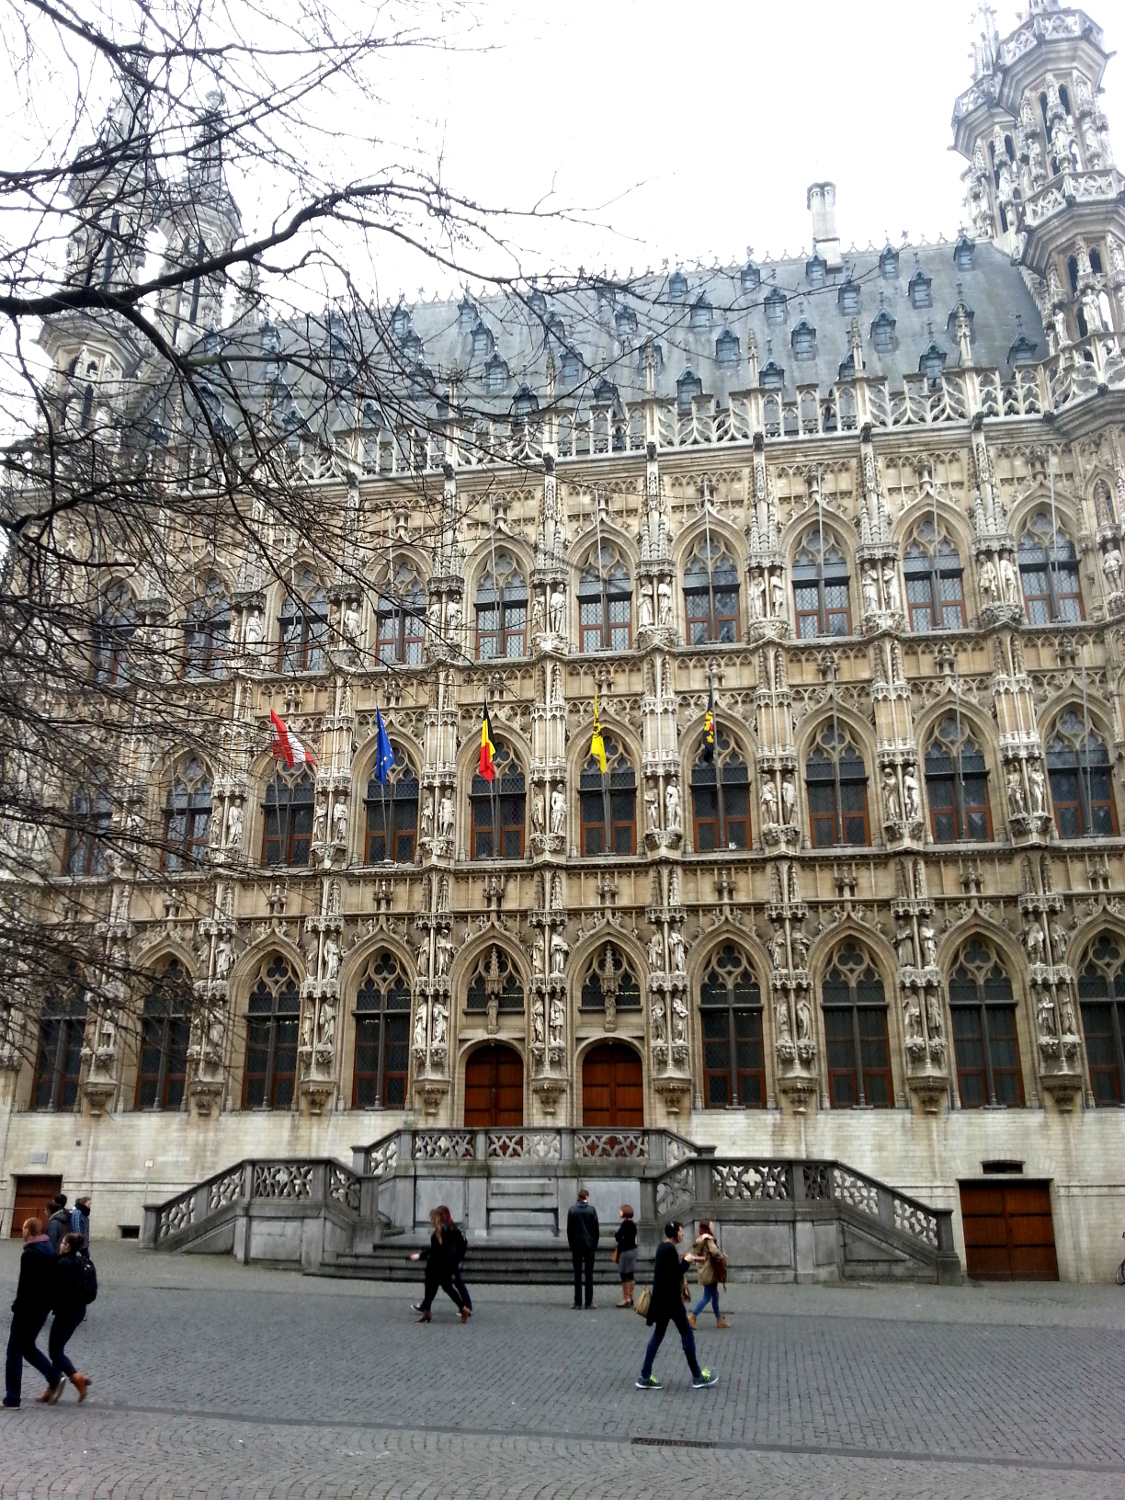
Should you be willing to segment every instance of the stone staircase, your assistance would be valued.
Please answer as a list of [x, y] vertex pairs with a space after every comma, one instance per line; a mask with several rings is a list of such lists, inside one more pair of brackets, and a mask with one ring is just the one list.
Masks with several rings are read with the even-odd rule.
[[[564, 1238], [541, 1242], [492, 1240], [472, 1242], [464, 1266], [464, 1276], [471, 1289], [474, 1284], [571, 1285], [573, 1278], [571, 1257]], [[370, 1250], [338, 1253], [318, 1268], [314, 1274], [418, 1284], [422, 1283], [422, 1266], [409, 1260], [411, 1249], [421, 1248], [422, 1240], [413, 1245], [394, 1240], [373, 1245]], [[618, 1271], [612, 1260], [612, 1241], [600, 1245], [595, 1257], [594, 1278], [596, 1285], [619, 1287]], [[637, 1277], [640, 1284], [651, 1278], [652, 1253], [639, 1255]]]

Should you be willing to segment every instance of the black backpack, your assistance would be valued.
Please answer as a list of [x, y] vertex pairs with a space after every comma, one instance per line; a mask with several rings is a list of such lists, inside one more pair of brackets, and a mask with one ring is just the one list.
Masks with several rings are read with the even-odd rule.
[[450, 1249], [454, 1263], [458, 1266], [462, 1263], [467, 1253], [468, 1246], [465, 1236], [458, 1226], [454, 1225], [447, 1231], [450, 1241]]
[[87, 1306], [95, 1302], [98, 1294], [98, 1286], [96, 1268], [89, 1256], [83, 1253], [79, 1258], [82, 1265], [85, 1301]]

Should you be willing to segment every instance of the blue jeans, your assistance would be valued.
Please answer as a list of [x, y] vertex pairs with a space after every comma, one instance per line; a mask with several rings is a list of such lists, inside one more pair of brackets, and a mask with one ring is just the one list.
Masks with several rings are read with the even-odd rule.
[[48, 1315], [47, 1311], [41, 1316], [17, 1311], [13, 1315], [6, 1356], [6, 1403], [10, 1406], [18, 1406], [21, 1398], [23, 1360], [27, 1360], [48, 1380], [51, 1375], [51, 1362], [38, 1348], [35, 1341]]
[[651, 1376], [655, 1357], [664, 1338], [669, 1322], [674, 1323], [680, 1333], [683, 1350], [693, 1377], [698, 1377], [701, 1373], [696, 1354], [694, 1336], [682, 1303], [668, 1316], [657, 1319], [652, 1336], [647, 1347], [643, 1366], [641, 1372], [641, 1379], [646, 1380]]
[[716, 1319], [720, 1318], [719, 1297], [719, 1285], [716, 1281], [703, 1287], [703, 1294], [693, 1310], [693, 1315], [698, 1317], [710, 1301], [712, 1304]]
[[50, 1385], [55, 1386], [63, 1376], [73, 1377], [77, 1372], [75, 1367], [65, 1352], [65, 1346], [85, 1317], [85, 1308], [64, 1313], [56, 1314], [50, 1331], [48, 1349], [51, 1361], [51, 1373], [48, 1378]]

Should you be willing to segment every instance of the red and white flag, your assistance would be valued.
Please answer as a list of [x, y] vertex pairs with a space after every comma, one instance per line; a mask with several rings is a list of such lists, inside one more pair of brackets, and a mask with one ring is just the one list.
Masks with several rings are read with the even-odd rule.
[[294, 731], [271, 709], [270, 714], [272, 734], [271, 754], [276, 758], [283, 759], [289, 769], [297, 765], [307, 764], [315, 768], [316, 760], [312, 753], [307, 749]]

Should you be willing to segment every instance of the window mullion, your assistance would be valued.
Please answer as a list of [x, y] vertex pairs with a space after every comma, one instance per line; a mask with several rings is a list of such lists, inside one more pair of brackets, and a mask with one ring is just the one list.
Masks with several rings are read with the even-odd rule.
[[965, 810], [965, 804], [963, 776], [955, 770], [952, 777], [954, 808], [956, 823], [956, 839], [967, 839], [967, 822]]
[[997, 1102], [987, 1011], [987, 1007], [982, 997], [979, 1001], [981, 1020], [981, 1029], [989, 1103], [994, 1106]]
[[375, 1099], [375, 1109], [382, 1108], [384, 1081], [386, 1017], [385, 1008], [385, 995], [381, 999], [381, 1007], [376, 1013], [376, 1023], [379, 1029], [377, 1056]]
[[167, 1079], [168, 1061], [171, 1041], [170, 1032], [170, 1017], [166, 1009], [161, 1026], [161, 1041], [158, 1065], [156, 1099], [161, 1110], [165, 1107], [165, 1091]]
[[56, 1043], [51, 1092], [50, 1107], [56, 1110], [60, 1107], [66, 1055], [69, 1044], [69, 1018], [60, 1019]]
[[1119, 1086], [1125, 1099], [1125, 1040], [1123, 1040], [1122, 1015], [1123, 1004], [1111, 995], [1111, 1015], [1119, 1077]]
[[716, 764], [715, 768], [716, 780], [716, 800], [718, 816], [718, 845], [721, 850], [727, 848], [728, 840], [726, 829], [725, 807], [722, 778], [721, 767]]
[[935, 560], [930, 574], [931, 590], [931, 595], [933, 606], [933, 626], [935, 630], [944, 628], [944, 624], [940, 593], [940, 573], [936, 559]]
[[862, 1057], [860, 1031], [858, 1017], [858, 1008], [853, 993], [851, 1009], [853, 1024], [853, 1043], [855, 1050], [855, 1068], [857, 1083], [858, 1103], [861, 1107], [866, 1105], [866, 1096]]
[[728, 1022], [728, 1036], [730, 1051], [731, 1100], [740, 1107], [742, 1103], [739, 1084], [739, 1073], [737, 1057], [737, 1034], [736, 1019], [734, 1009], [730, 1002], [730, 997], [728, 992], [727, 1008]]
[[273, 1091], [276, 1049], [278, 1037], [279, 1020], [276, 1010], [276, 998], [274, 1002], [275, 1008], [269, 1019], [269, 1040], [267, 1049], [266, 1070], [264, 1093], [264, 1100], [266, 1107], [272, 1109], [274, 1102]]

